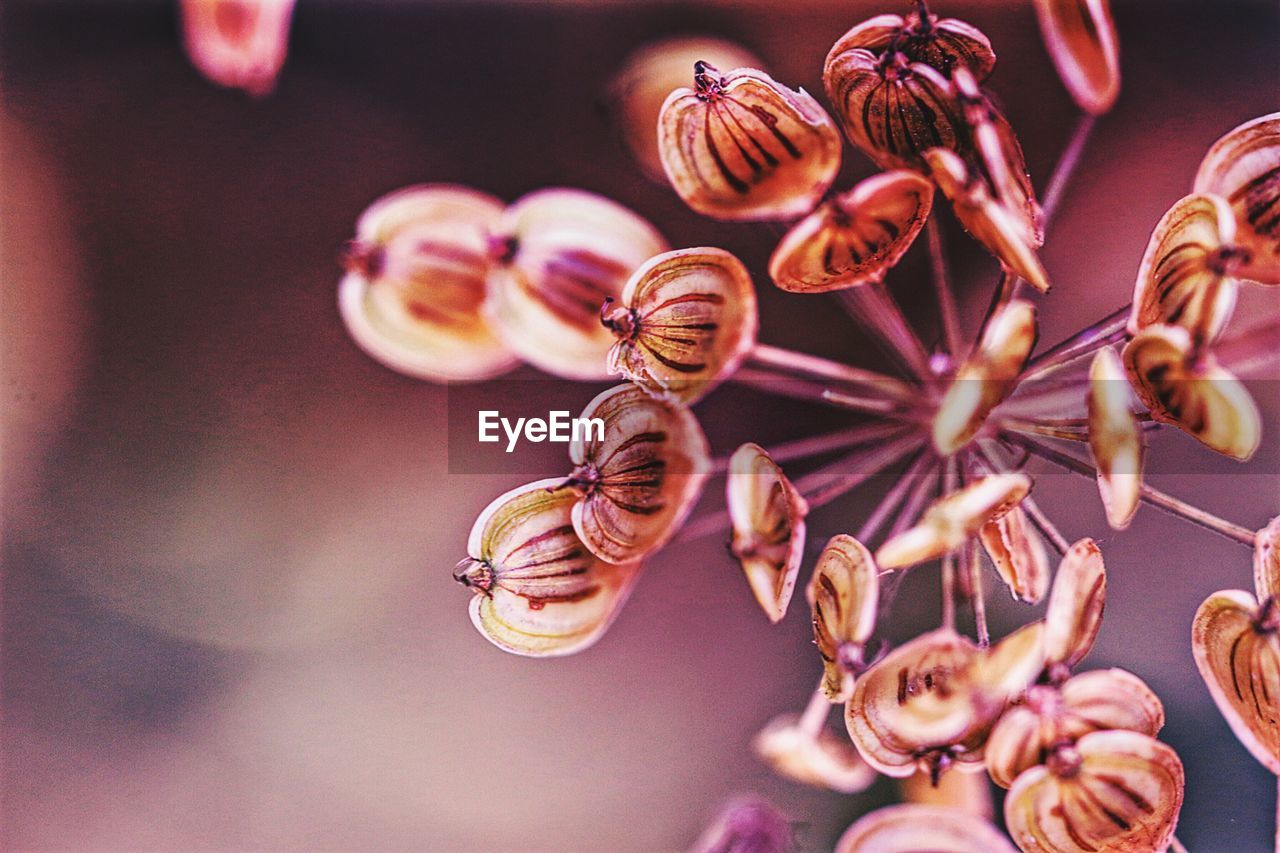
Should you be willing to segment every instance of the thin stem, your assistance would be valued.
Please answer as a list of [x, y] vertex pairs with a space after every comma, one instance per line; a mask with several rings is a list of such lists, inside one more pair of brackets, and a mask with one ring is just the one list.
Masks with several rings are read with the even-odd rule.
[[933, 466], [926, 470], [908, 496], [889, 531], [886, 538], [891, 538], [903, 532], [917, 520], [926, 503], [935, 491], [941, 470], [941, 466]]
[[816, 739], [820, 734], [830, 714], [831, 704], [824, 693], [821, 679], [818, 686], [811, 695], [798, 723], [799, 729], [810, 737]]
[[[956, 564], [954, 549], [943, 555], [941, 569], [942, 627], [954, 630], [955, 624]], [[953, 457], [947, 461], [943, 476], [943, 493], [948, 494], [957, 491], [959, 478], [958, 461]]]
[[1078, 442], [1088, 442], [1087, 430], [1058, 427], [1033, 421], [1009, 417], [1001, 419], [1001, 426], [1007, 429], [1022, 433]]
[[903, 409], [904, 404], [875, 398], [862, 397], [824, 388], [821, 395], [823, 400], [829, 404], [838, 407], [863, 412], [879, 412], [889, 416], [905, 416], [910, 415], [912, 420], [919, 420], [925, 417], [921, 409]]
[[1238, 376], [1247, 377], [1255, 371], [1265, 368], [1271, 368], [1272, 372], [1269, 376], [1256, 378], [1276, 378], [1275, 369], [1280, 362], [1280, 348], [1275, 345], [1280, 336], [1280, 317], [1274, 317], [1268, 321], [1223, 341], [1215, 346], [1215, 355], [1221, 363]]
[[826, 396], [830, 388], [820, 383], [798, 378], [782, 377], [770, 372], [741, 368], [733, 374], [729, 381], [770, 394], [846, 410], [851, 410], [882, 417], [894, 415], [899, 409], [899, 404], [886, 399], [843, 396], [837, 401]]
[[967, 566], [972, 597], [971, 601], [974, 615], [976, 633], [978, 644], [981, 648], [987, 648], [990, 643], [990, 636], [986, 615], [985, 598], [978, 541], [974, 539], [969, 542]]
[[1169, 850], [1173, 853], [1188, 853], [1187, 849], [1183, 843], [1175, 835], [1170, 838]]
[[950, 281], [941, 231], [936, 215], [927, 219], [926, 228], [932, 277], [938, 304], [944, 344], [947, 353], [954, 362], [963, 358], [959, 315]]
[[1024, 370], [1019, 381], [1026, 382], [1050, 372], [1078, 358], [1123, 339], [1127, 333], [1126, 326], [1131, 307], [1127, 303], [1105, 317], [1063, 340], [1033, 358]]
[[910, 401], [915, 398], [916, 391], [907, 384], [896, 378], [876, 371], [853, 366], [811, 355], [763, 344], [756, 344], [749, 357], [749, 361], [759, 366], [778, 369], [787, 373], [843, 382], [873, 390], [892, 399]]
[[856, 538], [864, 544], [868, 543], [879, 531], [907, 494], [926, 473], [930, 465], [936, 461], [931, 451], [927, 448], [921, 451], [909, 467], [880, 502], [856, 534]]
[[1022, 499], [1021, 505], [1027, 515], [1043, 536], [1054, 548], [1060, 556], [1065, 556], [1071, 545], [1033, 498], [1027, 496]]
[[796, 488], [804, 495], [811, 510], [818, 508], [847, 493], [868, 480], [922, 445], [924, 441], [912, 434], [894, 442], [877, 447], [868, 452], [841, 461], [840, 468], [853, 467], [853, 472], [841, 474], [834, 470], [817, 471], [797, 481]]
[[768, 449], [770, 456], [777, 464], [814, 457], [884, 439], [903, 431], [903, 425], [890, 422], [874, 422], [840, 430], [832, 433], [778, 444]]
[[1046, 229], [1056, 213], [1070, 180], [1075, 172], [1092, 131], [1096, 123], [1096, 117], [1091, 114], [1083, 114], [1079, 118], [1070, 138], [1054, 168], [1044, 194], [1042, 204], [1043, 219]]
[[934, 378], [927, 351], [883, 282], [874, 282], [839, 292], [840, 301], [849, 315], [878, 337], [888, 353], [894, 357], [918, 380], [930, 381]]

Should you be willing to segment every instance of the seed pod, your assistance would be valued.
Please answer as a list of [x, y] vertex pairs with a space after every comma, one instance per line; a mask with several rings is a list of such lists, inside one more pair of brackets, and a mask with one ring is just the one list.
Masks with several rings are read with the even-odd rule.
[[753, 748], [758, 756], [780, 775], [804, 784], [847, 794], [859, 793], [869, 787], [877, 777], [876, 771], [864, 761], [848, 740], [824, 729], [814, 736], [801, 728], [798, 715], [783, 715], [773, 719], [754, 739]]
[[754, 595], [772, 623], [777, 623], [784, 617], [792, 596], [805, 544], [807, 503], [760, 445], [748, 443], [738, 448], [730, 460], [726, 488], [726, 499], [733, 529], [732, 551], [742, 567]]
[[1045, 641], [1046, 660], [1052, 668], [1055, 664], [1068, 671], [1079, 663], [1091, 651], [1100, 628], [1105, 606], [1106, 584], [1105, 567], [1100, 550], [1092, 539], [1084, 538], [1074, 543], [1063, 557], [1054, 580], [1045, 615], [1046, 634]]
[[904, 802], [956, 811], [989, 821], [993, 815], [991, 784], [987, 776], [980, 773], [944, 773], [935, 780], [927, 771], [918, 771], [910, 776], [900, 780], [900, 789]]
[[1002, 580], [1006, 583], [1015, 599], [1033, 604], [1042, 600], [1049, 587], [1050, 571], [1044, 546], [1040, 539], [1030, 530], [1025, 514], [1020, 507], [1015, 507], [1002, 517], [983, 526], [980, 532], [981, 542]]
[[658, 147], [656, 129], [663, 104], [672, 91], [687, 84], [690, 70], [698, 60], [719, 68], [763, 68], [763, 64], [756, 56], [743, 47], [719, 38], [704, 36], [676, 36], [645, 45], [629, 55], [610, 84], [608, 93], [612, 115], [621, 137], [646, 175], [657, 181], [666, 182]]
[[1024, 300], [1012, 300], [999, 309], [988, 320], [976, 349], [956, 372], [939, 406], [933, 422], [932, 435], [935, 449], [943, 456], [949, 456], [968, 444], [981, 429], [991, 411], [1014, 390], [1038, 337], [1034, 305]]
[[905, 17], [894, 14], [878, 15], [856, 25], [837, 41], [829, 54], [834, 55], [855, 49], [865, 50], [878, 56], [891, 51], [899, 52], [912, 62], [926, 63], [945, 77], [950, 77], [954, 69], [965, 68], [979, 80], [985, 79], [995, 66], [996, 58], [988, 38], [977, 28], [961, 20], [950, 18], [941, 19], [933, 14], [921, 15], [914, 10]]
[[771, 257], [769, 267], [770, 276], [778, 287], [791, 292], [812, 293], [843, 289], [871, 282], [880, 282], [913, 243], [928, 218], [933, 198], [933, 185], [912, 170], [896, 170], [868, 177], [850, 190], [831, 199], [798, 223], [783, 237]]
[[1280, 775], [1280, 666], [1280, 619], [1275, 598], [1269, 598], [1260, 606], [1254, 597], [1243, 591], [1225, 590], [1209, 596], [1198, 609], [1192, 627], [1192, 650], [1198, 669], [1220, 711], [1237, 737], [1253, 756], [1273, 773]]
[[957, 810], [912, 804], [901, 804], [882, 808], [865, 815], [847, 829], [836, 844], [835, 853], [917, 853], [921, 851], [937, 851], [941, 853], [1015, 853], [1015, 849], [1003, 835], [987, 821]]
[[755, 346], [757, 325], [756, 297], [749, 273], [738, 259], [721, 248], [694, 248], [678, 250], [655, 256], [636, 270], [622, 293], [622, 304], [602, 310], [602, 321], [617, 339], [608, 353], [607, 365], [610, 372], [631, 379], [651, 394], [690, 405], [732, 374]]
[[1041, 292], [1048, 292], [1050, 284], [1033, 245], [1029, 243], [1018, 220], [995, 199], [981, 177], [971, 171], [960, 156], [943, 148], [931, 148], [923, 154], [927, 171], [953, 205], [954, 210], [964, 228], [1001, 262], [1006, 271], [1024, 279]]
[[1152, 234], [1138, 272], [1129, 327], [1131, 335], [1148, 326], [1161, 323], [1186, 328], [1196, 342], [1209, 342], [1216, 339], [1228, 321], [1235, 305], [1237, 285], [1231, 276], [1241, 252], [1234, 246], [1235, 220], [1227, 203], [1219, 197], [1210, 195], [1191, 195], [1180, 200], [1162, 218]]
[[949, 80], [929, 65], [910, 61], [900, 52], [894, 51], [879, 57], [864, 48], [844, 48], [839, 41], [826, 58], [823, 77], [825, 89], [850, 142], [865, 153], [882, 169], [905, 168], [922, 169], [922, 152], [933, 147], [958, 148], [964, 144], [965, 132], [961, 110]]
[[1215, 194], [1229, 201], [1236, 219], [1238, 244], [1248, 250], [1249, 256], [1241, 260], [1235, 271], [1239, 277], [1265, 284], [1280, 284], [1280, 111], [1248, 121], [1223, 136], [1210, 148], [1199, 168], [1194, 185], [1194, 192]]
[[570, 456], [575, 467], [568, 480], [581, 496], [572, 513], [573, 527], [591, 552], [610, 563], [631, 563], [660, 548], [676, 531], [699, 496], [709, 465], [707, 440], [690, 410], [653, 398], [634, 385], [626, 384], [604, 391], [589, 403], [582, 418], [602, 418], [604, 425], [603, 441], [588, 429], [570, 444]]
[[761, 220], [793, 218], [809, 212], [830, 187], [840, 166], [840, 135], [831, 119], [815, 99], [802, 90], [792, 91], [761, 71], [743, 67], [724, 74], [701, 60], [694, 67], [694, 87], [673, 90], [663, 105], [658, 126], [659, 150], [665, 172], [675, 190], [694, 211], [721, 220]]
[[1174, 750], [1146, 735], [1127, 731], [1104, 731], [1086, 735], [1076, 745], [1058, 750], [1048, 764], [1035, 767], [1018, 776], [1005, 800], [1006, 827], [1022, 851], [1076, 853], [1091, 851], [1157, 851], [1165, 849], [1173, 835], [1184, 793], [1184, 769]]
[[1097, 473], [1096, 477], [1101, 498], [1110, 526], [1117, 530], [1126, 528], [1137, 510], [1141, 493], [1144, 446], [1141, 428], [1131, 409], [1131, 397], [1121, 360], [1112, 347], [1104, 347], [1095, 355], [1090, 368], [1087, 400], [1088, 422], [1088, 442]]
[[181, 15], [185, 49], [194, 66], [209, 80], [221, 86], [240, 89], [255, 97], [265, 96], [273, 90], [286, 55], [289, 31], [295, 0], [181, 0]]
[[824, 670], [823, 691], [831, 702], [847, 701], [852, 690], [851, 663], [860, 663], [863, 649], [875, 626], [879, 591], [878, 572], [872, 554], [859, 542], [849, 535], [839, 534], [830, 539], [819, 557], [806, 591], [812, 614], [814, 641], [823, 660]]
[[989, 696], [998, 697], [1002, 710], [1007, 701], [1021, 696], [1044, 669], [1044, 623], [1038, 620], [1022, 626], [1008, 635], [993, 647], [985, 649], [975, 664], [973, 678], [978, 687]]
[[1107, 112], [1113, 106], [1120, 87], [1119, 44], [1108, 0], [1036, 0], [1035, 5], [1043, 39], [1060, 77], [1080, 109], [1095, 115]]
[[975, 481], [959, 491], [945, 496], [927, 508], [915, 526], [886, 541], [876, 553], [876, 563], [883, 569], [900, 569], [934, 559], [958, 547], [976, 535], [984, 525], [1002, 516], [1019, 503], [1030, 492], [1032, 481], [1024, 473], [1010, 473], [989, 476]]
[[1122, 355], [1131, 384], [1154, 420], [1176, 426], [1209, 448], [1242, 461], [1252, 457], [1261, 440], [1260, 415], [1247, 389], [1227, 370], [1219, 365], [1209, 352], [1196, 353], [1190, 333], [1181, 327], [1157, 325], [1144, 328], [1125, 346]]
[[766, 801], [756, 798], [734, 800], [726, 805], [690, 848], [690, 853], [745, 853], [750, 850], [762, 853], [788, 853], [794, 848], [792, 827], [786, 816]]
[[490, 264], [487, 253], [487, 234], [501, 216], [502, 204], [495, 198], [464, 187], [449, 185], [420, 185], [396, 191], [375, 201], [361, 216], [345, 260], [347, 271], [339, 286], [339, 308], [348, 332], [364, 352], [391, 369], [420, 379], [462, 381], [484, 379], [510, 369], [518, 362], [491, 330], [481, 311]]
[[1280, 515], [1271, 520], [1267, 526], [1257, 532], [1255, 539], [1254, 562], [1253, 560], [1255, 589], [1259, 600], [1263, 600], [1280, 595]]
[[612, 565], [595, 558], [576, 535], [570, 518], [579, 496], [555, 479], [535, 482], [505, 493], [483, 510], [471, 530], [468, 546], [469, 559], [461, 562], [453, 577], [476, 592], [470, 603], [471, 620], [484, 637], [503, 650], [523, 656], [561, 656], [584, 650], [596, 642], [616, 616], [639, 575], [640, 564]]
[[508, 347], [530, 363], [559, 377], [594, 380], [608, 376], [606, 357], [615, 337], [600, 324], [600, 311], [605, 299], [618, 299], [630, 275], [648, 258], [667, 249], [664, 239], [648, 222], [619, 204], [596, 194], [574, 189], [544, 189], [522, 197], [505, 211], [491, 246], [496, 264], [490, 276], [486, 313]]

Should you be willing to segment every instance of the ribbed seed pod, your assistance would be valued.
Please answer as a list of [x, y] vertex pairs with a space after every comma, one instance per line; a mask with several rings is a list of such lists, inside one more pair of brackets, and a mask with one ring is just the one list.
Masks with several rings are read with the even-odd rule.
[[807, 589], [807, 599], [811, 608], [814, 641], [823, 660], [824, 670], [823, 691], [831, 702], [847, 701], [853, 689], [852, 667], [862, 661], [862, 650], [874, 629], [879, 596], [878, 570], [870, 552], [852, 536], [837, 534], [828, 541], [817, 561]]
[[1256, 533], [1253, 564], [1255, 589], [1259, 600], [1263, 600], [1280, 595], [1280, 515], [1270, 520], [1268, 525]]
[[938, 853], [1014, 853], [1015, 849], [1003, 835], [987, 821], [957, 810], [912, 804], [904, 804], [881, 808], [866, 815], [850, 826], [837, 842], [835, 853], [918, 853], [923, 850]]
[[1108, 0], [1036, 0], [1035, 5], [1043, 39], [1061, 79], [1079, 107], [1090, 114], [1106, 113], [1113, 105], [1120, 88], [1119, 44]]
[[805, 544], [807, 504], [778, 466], [759, 445], [748, 443], [738, 448], [730, 459], [726, 487], [726, 500], [733, 528], [732, 551], [742, 567], [754, 596], [772, 623], [777, 623], [785, 616], [794, 588]]
[[1250, 253], [1236, 268], [1236, 274], [1243, 278], [1266, 284], [1280, 284], [1280, 112], [1262, 116], [1242, 124], [1225, 135], [1210, 148], [1199, 168], [1194, 185], [1194, 192], [1215, 194], [1227, 200], [1236, 216], [1238, 243]]
[[1094, 358], [1089, 371], [1089, 389], [1086, 397], [1088, 416], [1088, 442], [1095, 466], [1099, 491], [1109, 524], [1114, 529], [1126, 529], [1137, 510], [1140, 500], [1144, 452], [1144, 443], [1140, 426], [1131, 408], [1131, 394], [1120, 357], [1112, 347], [1103, 347]]
[[1016, 600], [1034, 604], [1042, 600], [1049, 588], [1050, 574], [1047, 555], [1043, 543], [1031, 529], [1025, 514], [1020, 507], [1014, 507], [1005, 515], [983, 526], [980, 532], [980, 539], [997, 572]]
[[960, 20], [928, 14], [923, 16], [913, 11], [904, 17], [896, 14], [879, 15], [855, 25], [838, 40], [829, 53], [833, 55], [854, 49], [861, 49], [879, 55], [892, 51], [901, 52], [909, 61], [927, 64], [946, 77], [950, 77], [955, 69], [965, 68], [981, 81], [990, 74], [997, 60], [989, 40], [978, 28]]
[[1045, 643], [1046, 661], [1050, 667], [1068, 671], [1086, 657], [1094, 645], [1104, 612], [1107, 582], [1104, 562], [1099, 548], [1092, 539], [1084, 538], [1072, 544], [1060, 562], [1050, 595], [1045, 617], [1046, 631]]

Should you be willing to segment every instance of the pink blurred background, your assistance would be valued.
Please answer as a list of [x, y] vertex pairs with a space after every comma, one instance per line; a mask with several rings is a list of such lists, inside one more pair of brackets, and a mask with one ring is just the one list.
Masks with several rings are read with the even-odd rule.
[[[474, 632], [451, 573], [476, 512], [538, 467], [549, 477], [564, 470], [562, 447], [526, 449], [519, 474], [469, 475], [444, 453], [447, 405], [476, 408], [507, 392], [503, 384], [449, 390], [403, 378], [372, 363], [346, 338], [335, 309], [336, 257], [360, 210], [381, 193], [420, 180], [468, 183], [507, 199], [546, 185], [572, 185], [608, 194], [652, 219], [675, 245], [717, 244], [740, 254], [758, 275], [764, 341], [872, 364], [876, 358], [830, 299], [787, 295], [762, 284], [773, 231], [702, 220], [638, 172], [608, 125], [602, 92], [628, 51], [657, 36], [688, 32], [724, 35], [757, 51], [777, 78], [819, 93], [822, 57], [853, 22], [906, 3], [553, 3], [300, 1], [278, 91], [261, 101], [211, 86], [186, 63], [168, 2], [6, 2], [2, 8], [4, 365], [3, 846], [8, 849], [672, 849], [686, 847], [729, 795], [758, 791], [794, 819], [803, 848], [827, 849], [852, 818], [897, 795], [888, 781], [855, 798], [811, 790], [777, 779], [748, 752], [750, 738], [773, 714], [801, 708], [818, 673], [803, 606], [771, 629], [716, 536], [656, 557], [619, 620], [596, 648], [569, 660], [531, 661], [502, 654]], [[1280, 108], [1280, 13], [1273, 2], [1114, 1], [1123, 50], [1124, 87], [1117, 108], [1100, 123], [1043, 254], [1056, 288], [1042, 305], [1042, 340], [1052, 342], [1126, 301], [1150, 228], [1189, 184], [1207, 145], [1242, 120]], [[1188, 644], [1191, 614], [1209, 591], [1249, 584], [1249, 551], [1145, 508], [1127, 533], [1108, 532], [1092, 484], [1047, 471], [1036, 491], [1068, 535], [1100, 538], [1112, 579], [1106, 622], [1089, 666], [1122, 665], [1148, 680], [1167, 704], [1166, 739], [1186, 762], [1188, 789], [1178, 836], [1193, 850], [1269, 848], [1275, 782], [1233, 739], [1195, 671]], [[967, 18], [990, 35], [1000, 60], [990, 83], [1021, 136], [1032, 174], [1041, 188], [1075, 118], [1044, 52], [1029, 3], [936, 2], [937, 12]], [[1269, 435], [1250, 466], [1212, 458], [1180, 434], [1161, 436], [1151, 453], [1157, 485], [1255, 528], [1279, 511], [1275, 389], [1261, 395]], [[832, 416], [729, 388], [698, 408], [716, 450], [813, 434]], [[995, 265], [948, 220], [948, 240], [972, 333], [985, 306]], [[911, 574], [886, 634], [898, 640], [936, 624], [936, 573]], [[925, 261], [915, 250], [889, 279], [895, 293], [932, 336]], [[873, 484], [811, 518], [812, 543], [854, 527], [881, 489]], [[995, 628], [1004, 631], [1034, 615], [995, 591]], [[1273, 294], [1243, 298], [1235, 329], [1278, 307]], [[564, 384], [564, 407], [578, 410], [601, 386]], [[842, 184], [872, 169], [849, 150]], [[719, 505], [716, 483], [702, 509]]]

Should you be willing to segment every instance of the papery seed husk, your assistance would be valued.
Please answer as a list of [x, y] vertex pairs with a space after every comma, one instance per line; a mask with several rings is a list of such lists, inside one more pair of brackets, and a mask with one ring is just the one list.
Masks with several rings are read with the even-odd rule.
[[221, 86], [241, 89], [255, 97], [265, 96], [273, 90], [286, 56], [289, 31], [295, 0], [182, 0], [180, 5], [185, 49], [194, 66], [208, 79]]
[[990, 780], [983, 773], [943, 773], [935, 780], [929, 770], [921, 770], [899, 781], [903, 800], [908, 803], [957, 811], [989, 821], [994, 815]]
[[1154, 323], [1185, 327], [1197, 342], [1213, 342], [1225, 327], [1235, 306], [1237, 286], [1230, 273], [1233, 264], [1223, 258], [1221, 253], [1234, 251], [1235, 219], [1227, 202], [1217, 196], [1201, 194], [1183, 197], [1168, 210], [1153, 231], [1139, 269], [1133, 296], [1133, 307], [1128, 326], [1131, 335]]
[[575, 534], [571, 515], [579, 496], [559, 479], [548, 479], [516, 488], [495, 499], [478, 517], [469, 536], [469, 560], [460, 565], [454, 576], [475, 591], [469, 610], [474, 625], [486, 639], [509, 653], [537, 657], [569, 655], [583, 650], [598, 641], [620, 610], [640, 572], [640, 564], [613, 565], [596, 558]]
[[570, 478], [581, 497], [573, 509], [573, 526], [587, 547], [603, 560], [615, 563], [633, 562], [661, 547], [676, 531], [698, 498], [710, 464], [707, 441], [690, 409], [655, 398], [628, 383], [602, 392], [585, 408], [582, 417], [604, 420], [604, 439], [598, 440], [593, 430], [576, 436], [570, 446], [570, 458], [576, 467]]
[[1222, 137], [1210, 148], [1200, 166], [1194, 184], [1196, 193], [1213, 193], [1227, 199], [1237, 220], [1237, 241], [1250, 252], [1235, 271], [1239, 277], [1265, 284], [1280, 284], [1280, 111], [1245, 122]]
[[1224, 590], [1209, 596], [1198, 609], [1192, 626], [1192, 650], [1198, 669], [1220, 711], [1237, 737], [1253, 756], [1274, 774], [1280, 775], [1280, 640], [1273, 616], [1269, 625], [1261, 625], [1259, 602], [1244, 591]]
[[618, 338], [609, 351], [607, 365], [610, 372], [630, 379], [654, 395], [691, 405], [733, 373], [755, 346], [758, 320], [754, 288], [748, 271], [735, 256], [718, 248], [700, 247], [673, 251], [655, 256], [637, 269], [624, 289], [619, 307], [604, 310], [604, 321]]
[[339, 286], [339, 308], [346, 328], [359, 347], [376, 360], [399, 373], [432, 381], [472, 381], [491, 377], [514, 367], [519, 361], [496, 336], [481, 311], [490, 264], [487, 252], [487, 235], [500, 219], [503, 207], [498, 199], [460, 185], [414, 185], [379, 198], [361, 215], [347, 260], [348, 269]]
[[754, 752], [780, 775], [807, 785], [847, 794], [859, 793], [869, 787], [877, 777], [875, 769], [865, 762], [848, 740], [824, 729], [815, 736], [801, 729], [798, 715], [783, 715], [772, 719], [753, 741]]
[[881, 808], [862, 817], [847, 830], [836, 843], [836, 853], [919, 853], [924, 850], [933, 853], [1014, 853], [1015, 849], [1003, 835], [986, 820], [954, 809], [912, 804], [903, 804]]
[[1280, 594], [1280, 515], [1270, 520], [1267, 526], [1257, 532], [1255, 536], [1254, 563], [1254, 574], [1255, 590], [1260, 601]]
[[775, 284], [783, 290], [804, 293], [826, 292], [881, 281], [912, 244], [927, 220], [932, 205], [933, 185], [915, 172], [910, 170], [896, 170], [870, 176], [850, 190], [831, 199], [791, 228], [779, 243], [770, 258], [769, 273]]
[[1045, 661], [1044, 650], [1044, 626], [1042, 621], [1035, 621], [1019, 628], [988, 649], [984, 649], [975, 664], [972, 678], [976, 686], [1003, 709], [1005, 704], [1021, 696], [1043, 670]]
[[1042, 35], [1051, 58], [1066, 88], [1081, 109], [1095, 115], [1107, 112], [1115, 102], [1120, 87], [1119, 44], [1108, 0], [1036, 0], [1035, 5]]
[[[984, 748], [985, 766], [992, 781], [1003, 788], [1009, 788], [1018, 775], [1026, 770], [1043, 762], [1045, 744], [1056, 743], [1056, 732], [1038, 711], [1033, 709], [1032, 703], [1058, 701], [1056, 688], [1048, 686], [1035, 686], [1029, 689], [1027, 703], [1012, 706], [1004, 712], [991, 731]], [[1045, 698], [1035, 698], [1041, 694], [1045, 694]]]
[[1209, 448], [1242, 461], [1252, 457], [1261, 440], [1260, 414], [1248, 390], [1227, 370], [1219, 365], [1210, 352], [1196, 352], [1190, 333], [1181, 327], [1158, 325], [1144, 328], [1125, 345], [1122, 355], [1131, 384], [1154, 420], [1176, 426]]
[[1105, 604], [1107, 582], [1104, 562], [1099, 548], [1092, 539], [1084, 538], [1072, 544], [1060, 562], [1050, 595], [1045, 617], [1045, 651], [1048, 664], [1060, 664], [1070, 670], [1091, 651], [1101, 625]]
[[837, 41], [829, 53], [833, 56], [854, 49], [861, 49], [879, 55], [892, 48], [906, 56], [908, 60], [929, 65], [945, 77], [950, 77], [954, 69], [965, 67], [979, 80], [985, 79], [995, 66], [996, 58], [988, 38], [974, 26], [954, 18], [939, 18], [931, 13], [922, 19], [916, 11], [904, 17], [893, 13], [875, 16], [854, 26]]
[[804, 89], [792, 91], [757, 69], [741, 68], [724, 72], [700, 62], [695, 67], [695, 87], [673, 90], [662, 107], [658, 125], [659, 152], [669, 181], [683, 200], [695, 211], [721, 220], [757, 220], [788, 219], [808, 213], [832, 185], [842, 158], [839, 132], [823, 108]]
[[778, 623], [785, 615], [793, 593], [805, 545], [807, 503], [764, 449], [752, 442], [738, 448], [730, 459], [726, 487], [726, 499], [733, 530], [731, 549], [742, 567], [756, 599], [772, 623]]
[[498, 260], [489, 278], [489, 292], [484, 311], [507, 346], [531, 364], [557, 376], [576, 379], [596, 379], [608, 376], [607, 356], [615, 337], [600, 324], [600, 309], [606, 299], [618, 300], [630, 276], [644, 261], [668, 248], [662, 236], [647, 221], [625, 207], [599, 195], [576, 189], [552, 188], [525, 195], [506, 210], [491, 243]]
[[1039, 602], [1048, 591], [1050, 575], [1047, 555], [1042, 541], [1031, 530], [1025, 514], [1020, 507], [1016, 507], [999, 519], [984, 525], [980, 532], [981, 541], [996, 570], [1016, 600], [1034, 604]]
[[1091, 362], [1087, 400], [1088, 422], [1088, 442], [1095, 466], [1099, 491], [1109, 524], [1114, 529], [1126, 529], [1139, 505], [1141, 493], [1144, 446], [1141, 428], [1131, 409], [1131, 395], [1121, 359], [1112, 347], [1103, 347]]
[[1173, 834], [1182, 802], [1185, 779], [1182, 764], [1172, 749], [1147, 735], [1126, 731], [1105, 731], [1088, 734], [1075, 744], [1080, 763], [1074, 774], [1058, 777], [1046, 764], [1033, 767], [1018, 777], [1005, 800], [1006, 825], [1016, 844], [1027, 853], [1083, 853], [1102, 850], [1127, 851], [1163, 851]]
[[814, 640], [824, 663], [823, 691], [831, 702], [847, 701], [853, 687], [853, 678], [841, 663], [841, 648], [847, 645], [860, 650], [868, 640], [875, 626], [879, 592], [878, 570], [870, 551], [852, 536], [837, 534], [828, 541], [818, 559], [806, 591], [806, 597], [811, 609]]

